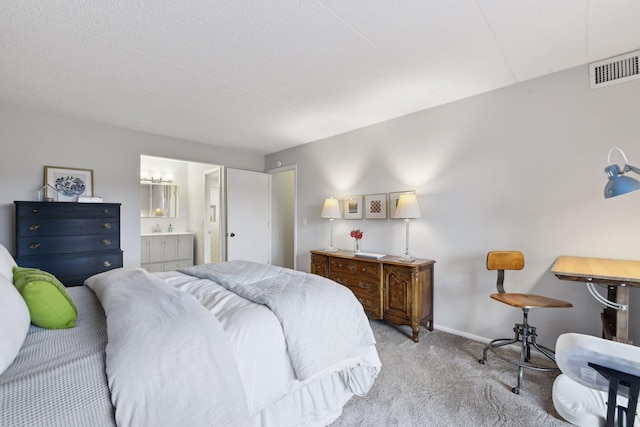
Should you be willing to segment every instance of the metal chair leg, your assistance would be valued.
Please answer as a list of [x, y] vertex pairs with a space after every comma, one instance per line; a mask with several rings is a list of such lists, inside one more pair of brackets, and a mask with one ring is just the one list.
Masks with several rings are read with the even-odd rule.
[[[529, 364], [531, 357], [531, 351], [532, 347], [546, 357], [555, 363], [555, 359], [553, 351], [541, 345], [536, 342], [537, 335], [536, 328], [528, 324], [528, 308], [523, 308], [523, 320], [522, 324], [516, 324], [514, 328], [515, 336], [513, 339], [507, 338], [500, 338], [491, 341], [483, 351], [483, 356], [478, 363], [486, 364], [488, 357], [488, 352], [491, 351], [499, 358], [518, 367], [517, 385], [510, 390], [515, 394], [519, 394], [522, 389], [524, 370], [528, 369], [547, 372], [558, 371], [558, 368], [542, 367]], [[509, 359], [495, 351], [496, 348], [516, 343], [521, 342], [521, 348], [518, 361]]]

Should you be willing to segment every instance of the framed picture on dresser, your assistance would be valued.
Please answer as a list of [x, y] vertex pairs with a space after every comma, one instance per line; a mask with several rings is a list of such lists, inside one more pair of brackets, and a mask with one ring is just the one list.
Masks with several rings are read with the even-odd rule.
[[93, 197], [93, 170], [89, 169], [51, 166], [44, 166], [44, 185], [53, 187], [58, 192], [58, 196], [57, 200], [63, 202], [77, 202], [80, 195]]

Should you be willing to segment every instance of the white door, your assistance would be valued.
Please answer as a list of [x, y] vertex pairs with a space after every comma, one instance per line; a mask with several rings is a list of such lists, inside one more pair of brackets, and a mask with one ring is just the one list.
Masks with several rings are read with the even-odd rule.
[[269, 175], [264, 173], [227, 168], [226, 177], [226, 195], [227, 203], [226, 208], [227, 260], [242, 260], [259, 262], [266, 264], [270, 263], [269, 194]]

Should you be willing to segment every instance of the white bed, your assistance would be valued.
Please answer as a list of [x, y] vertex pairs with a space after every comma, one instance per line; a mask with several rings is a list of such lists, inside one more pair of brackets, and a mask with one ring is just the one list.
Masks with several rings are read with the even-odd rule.
[[[338, 297], [332, 293], [333, 283], [317, 276], [274, 267], [250, 265], [263, 278], [286, 277], [286, 287], [301, 291], [299, 280], [306, 286], [314, 283], [317, 289], [311, 298], [295, 296], [294, 301], [318, 299], [319, 308], [306, 310], [302, 301], [293, 321], [283, 320], [264, 304], [249, 301], [214, 281], [178, 272], [149, 274], [140, 269], [121, 269], [95, 276], [82, 287], [67, 289], [79, 308], [77, 326], [71, 329], [47, 330], [32, 325], [15, 359], [0, 377], [0, 425], [145, 425], [159, 421], [164, 425], [218, 425], [227, 424], [259, 426], [327, 426], [340, 415], [343, 405], [354, 395], [366, 395], [381, 367], [366, 317], [356, 299], [337, 285]], [[366, 323], [367, 331], [354, 330], [345, 334], [342, 330], [329, 333], [335, 324]], [[322, 345], [310, 352], [317, 360], [307, 361], [306, 346], [317, 342]], [[363, 335], [345, 345], [344, 337], [353, 337], [352, 333]], [[305, 313], [315, 312], [315, 317], [308, 326]], [[242, 266], [222, 262], [234, 267], [232, 277]], [[303, 343], [298, 347], [292, 338]]]

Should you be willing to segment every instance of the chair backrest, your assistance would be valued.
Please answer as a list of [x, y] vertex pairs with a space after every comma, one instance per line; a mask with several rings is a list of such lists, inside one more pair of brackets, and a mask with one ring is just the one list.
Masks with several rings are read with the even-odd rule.
[[504, 288], [504, 270], [522, 270], [524, 267], [524, 255], [518, 251], [491, 251], [487, 253], [486, 268], [489, 270], [498, 270], [497, 287], [499, 293], [505, 293]]

